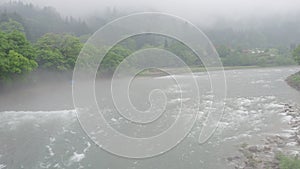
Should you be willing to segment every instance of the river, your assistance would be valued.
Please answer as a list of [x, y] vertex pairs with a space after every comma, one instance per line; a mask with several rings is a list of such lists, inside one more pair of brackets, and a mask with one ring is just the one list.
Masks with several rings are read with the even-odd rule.
[[[139, 169], [200, 169], [233, 168], [225, 159], [235, 154], [241, 144], [246, 143], [254, 144], [261, 142], [263, 138], [271, 134], [285, 134], [288, 129], [287, 118], [281, 114], [284, 110], [284, 105], [288, 103], [296, 104], [300, 102], [300, 93], [288, 86], [284, 81], [286, 77], [300, 70], [300, 67], [279, 67], [277, 68], [264, 68], [233, 70], [225, 70], [227, 83], [227, 96], [224, 114], [218, 128], [213, 136], [207, 143], [202, 145], [198, 145], [199, 125], [203, 121], [198, 120], [189, 135], [178, 145], [173, 149], [157, 157], [142, 159], [129, 159], [116, 156], [101, 149], [85, 134], [79, 123], [72, 103], [71, 92], [71, 83], [61, 86], [54, 83], [24, 88], [2, 94], [0, 100], [0, 169], [39, 169], [43, 168], [58, 169]], [[143, 79], [144, 83], [153, 83], [158, 84], [169, 77], [148, 77]], [[207, 81], [205, 73], [195, 73], [197, 80], [205, 90]], [[106, 116], [110, 123], [116, 127], [121, 126], [122, 121], [110, 116]], [[172, 85], [165, 88], [168, 92], [177, 92]]]

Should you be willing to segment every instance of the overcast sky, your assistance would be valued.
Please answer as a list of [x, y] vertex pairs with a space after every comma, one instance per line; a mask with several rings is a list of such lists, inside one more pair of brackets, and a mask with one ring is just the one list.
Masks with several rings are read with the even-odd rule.
[[[155, 10], [169, 13], [177, 15], [193, 21], [207, 21], [219, 17], [223, 17], [234, 20], [247, 17], [260, 17], [260, 18], [277, 15], [283, 15], [287, 13], [291, 13], [300, 12], [300, 0], [20, 0], [26, 2], [32, 2], [41, 6], [54, 6], [58, 11], [64, 15], [67, 15], [84, 17], [107, 8], [109, 6], [121, 10], [127, 9], [137, 11], [151, 11]], [[0, 0], [1, 2], [6, 0]]]

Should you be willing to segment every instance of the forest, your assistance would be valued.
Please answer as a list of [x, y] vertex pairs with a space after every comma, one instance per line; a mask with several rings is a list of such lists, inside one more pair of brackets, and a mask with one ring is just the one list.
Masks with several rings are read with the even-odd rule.
[[[87, 39], [91, 36], [93, 32], [108, 22], [124, 13], [114, 10], [109, 10], [102, 16], [94, 16], [83, 19], [71, 17], [62, 17], [53, 7], [45, 7], [41, 8], [33, 5], [20, 2], [10, 2], [0, 6], [0, 83], [4, 83], [20, 77], [31, 72], [46, 71], [57, 72], [59, 73], [72, 71], [78, 55]], [[293, 52], [296, 48], [299, 41], [296, 37], [291, 35], [299, 34], [299, 31], [294, 29], [300, 22], [288, 23], [290, 24], [278, 23], [270, 29], [270, 22], [263, 26], [245, 29], [239, 28], [233, 29], [223, 24], [216, 28], [202, 27], [215, 46], [224, 66], [275, 66], [292, 65], [296, 64], [293, 58]], [[125, 40], [111, 49], [107, 54], [101, 64], [102, 72], [109, 75], [113, 73], [118, 64], [127, 56], [140, 49], [147, 48], [160, 48], [168, 50], [180, 57], [186, 64], [192, 67], [201, 66], [201, 62], [196, 56], [188, 47], [174, 39], [167, 37], [162, 37], [155, 35], [149, 35], [145, 36], [137, 36]], [[281, 30], [290, 30], [279, 34], [274, 33]]]

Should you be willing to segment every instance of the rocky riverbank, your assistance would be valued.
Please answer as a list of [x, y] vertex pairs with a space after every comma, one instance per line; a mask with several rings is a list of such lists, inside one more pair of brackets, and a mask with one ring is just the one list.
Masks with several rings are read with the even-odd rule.
[[291, 75], [285, 80], [289, 86], [293, 87], [294, 88], [299, 91], [300, 91], [300, 72], [298, 72], [296, 73]]
[[289, 125], [291, 130], [282, 131], [282, 133], [280, 134], [269, 135], [264, 138], [263, 144], [257, 145], [249, 145], [246, 143], [244, 143], [240, 146], [239, 151], [236, 156], [227, 157], [227, 161], [237, 169], [280, 169], [279, 165], [280, 161], [279, 157], [281, 154], [292, 157], [298, 157], [300, 154], [300, 109], [297, 105], [293, 105], [285, 104], [285, 108], [282, 114], [286, 118], [284, 118]]

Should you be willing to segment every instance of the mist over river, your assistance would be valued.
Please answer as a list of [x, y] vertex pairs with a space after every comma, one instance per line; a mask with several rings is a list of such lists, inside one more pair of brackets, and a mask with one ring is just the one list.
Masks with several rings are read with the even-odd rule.
[[[217, 130], [211, 139], [206, 144], [198, 145], [198, 138], [203, 119], [199, 118], [189, 135], [177, 146], [169, 152], [159, 156], [142, 160], [121, 158], [107, 152], [98, 147], [85, 133], [80, 125], [73, 107], [72, 96], [72, 81], [66, 82], [54, 81], [25, 87], [0, 94], [0, 169], [39, 169], [43, 168], [56, 169], [157, 169], [198, 169], [235, 168], [226, 161], [227, 157], [232, 156], [236, 153], [241, 144], [246, 143], [252, 144], [259, 143], [268, 135], [277, 134], [288, 134], [288, 128], [287, 118], [283, 113], [285, 104], [300, 104], [300, 93], [287, 85], [284, 80], [288, 76], [300, 70], [300, 67], [277, 67], [275, 68], [265, 68], [230, 70], [226, 70], [227, 90], [227, 96], [224, 115]], [[168, 76], [161, 77], [143, 77], [138, 80], [135, 90], [142, 91], [144, 86], [154, 85], [163, 86], [166, 93], [174, 94], [178, 92], [174, 86], [166, 82]], [[210, 87], [206, 72], [195, 73], [203, 101], [212, 94], [208, 92]], [[108, 112], [105, 117], [112, 126], [126, 133], [138, 132], [131, 128], [122, 128], [125, 120]], [[189, 90], [189, 81], [184, 87], [181, 91]], [[300, 148], [296, 146], [290, 149], [300, 152]], [[169, 104], [176, 104], [176, 100], [170, 99]], [[177, 75], [184, 79], [186, 75]], [[95, 81], [101, 87], [101, 82]], [[157, 126], [156, 131], [161, 131]], [[133, 101], [139, 102], [139, 98]], [[100, 96], [106, 93], [99, 93]]]

